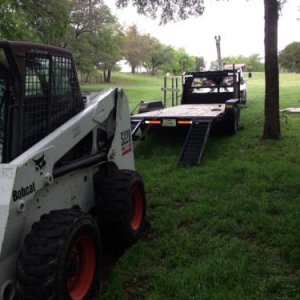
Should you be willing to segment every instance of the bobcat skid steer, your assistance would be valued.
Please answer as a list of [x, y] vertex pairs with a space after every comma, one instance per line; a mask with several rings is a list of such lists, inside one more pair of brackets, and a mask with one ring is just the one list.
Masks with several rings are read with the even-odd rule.
[[143, 181], [135, 169], [127, 98], [121, 89], [113, 89], [83, 98], [80, 92], [74, 61], [70, 52], [60, 48], [23, 42], [0, 42], [0, 300], [25, 299], [94, 299], [99, 292], [102, 260], [101, 256], [102, 242], [125, 247], [133, 243], [140, 237], [144, 230], [146, 205]]

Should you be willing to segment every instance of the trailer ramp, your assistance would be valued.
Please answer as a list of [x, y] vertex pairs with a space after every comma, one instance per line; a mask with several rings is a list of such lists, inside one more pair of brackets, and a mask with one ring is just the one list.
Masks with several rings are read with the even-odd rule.
[[131, 135], [134, 136], [137, 131], [140, 127], [143, 120], [139, 119], [131, 119]]
[[195, 120], [192, 124], [186, 138], [182, 149], [182, 153], [180, 159], [180, 163], [183, 165], [191, 165], [200, 164], [201, 159], [206, 145], [209, 133], [211, 128], [212, 120]]

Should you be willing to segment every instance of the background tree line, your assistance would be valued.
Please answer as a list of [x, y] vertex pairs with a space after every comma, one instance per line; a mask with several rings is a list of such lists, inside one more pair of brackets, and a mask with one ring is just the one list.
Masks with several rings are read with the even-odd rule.
[[[137, 27], [133, 25], [126, 29], [122, 28], [117, 19], [111, 13], [110, 9], [100, 0], [39, 0], [38, 6], [35, 0], [0, 0], [0, 39], [35, 41], [67, 48], [73, 52], [82, 81], [88, 82], [91, 76], [101, 76], [105, 82], [110, 82], [112, 70], [117, 69], [117, 62], [125, 58], [130, 65], [132, 73], [136, 72], [137, 68], [142, 67], [152, 75], [169, 73], [175, 75], [179, 75], [186, 71], [198, 71], [205, 68], [205, 62], [203, 57], [190, 56], [183, 48], [177, 49], [163, 44], [152, 36], [140, 33]], [[240, 56], [228, 58], [228, 63], [248, 63], [252, 71], [261, 71], [263, 67], [257, 54], [248, 58]]]
[[299, 73], [300, 71], [300, 42], [293, 42], [285, 47], [279, 54], [279, 62], [282, 69], [289, 72], [295, 72]]
[[111, 80], [111, 71], [117, 68], [117, 62], [125, 58], [130, 65], [134, 74], [138, 67], [143, 67], [153, 75], [162, 72], [169, 72], [173, 74], [180, 74], [186, 70], [193, 70], [204, 67], [204, 59], [191, 56], [183, 49], [178, 49], [162, 44], [155, 38], [149, 35], [141, 34], [134, 25], [126, 29], [122, 28], [117, 19], [111, 13], [110, 9], [100, 0], [40, 0], [38, 4], [33, 0], [0, 0], [0, 38], [11, 40], [24, 40], [44, 43], [67, 48], [72, 51], [83, 81], [88, 82], [91, 75], [102, 74], [103, 80], [107, 82]]

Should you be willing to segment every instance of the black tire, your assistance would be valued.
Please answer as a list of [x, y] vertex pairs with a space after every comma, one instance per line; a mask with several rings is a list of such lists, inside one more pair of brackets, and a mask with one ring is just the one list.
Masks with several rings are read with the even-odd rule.
[[243, 93], [242, 97], [242, 101], [241, 101], [244, 106], [246, 107], [247, 105], [247, 90], [244, 90]]
[[60, 210], [54, 211], [41, 217], [40, 221], [33, 224], [31, 233], [29, 233], [25, 240], [24, 247], [19, 256], [17, 272], [17, 286], [20, 299], [52, 299], [63, 300], [70, 299], [74, 300], [87, 299], [92, 299], [99, 294], [100, 284], [100, 276], [102, 257], [101, 237], [99, 232], [98, 225], [91, 216], [75, 209]]
[[235, 107], [228, 117], [225, 124], [226, 128], [226, 131], [228, 135], [233, 135], [237, 134], [240, 124], [240, 109], [239, 109]]
[[114, 170], [108, 175], [100, 185], [99, 192], [100, 198], [98, 202], [99, 220], [102, 237], [105, 245], [112, 246], [126, 247], [131, 245], [134, 243], [144, 234], [146, 225], [146, 201], [143, 181], [138, 172], [126, 170]]

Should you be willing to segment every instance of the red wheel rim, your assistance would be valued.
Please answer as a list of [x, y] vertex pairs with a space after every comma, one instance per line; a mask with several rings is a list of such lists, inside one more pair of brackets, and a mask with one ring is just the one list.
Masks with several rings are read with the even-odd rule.
[[86, 296], [90, 289], [92, 284], [96, 268], [96, 250], [95, 245], [89, 236], [81, 236], [76, 242], [74, 246], [71, 250], [69, 259], [68, 260], [68, 265], [67, 286], [70, 298], [73, 300], [82, 300]]
[[133, 230], [138, 230], [140, 227], [143, 219], [143, 215], [144, 207], [143, 208], [144, 200], [143, 193], [139, 187], [135, 186], [132, 190], [132, 202], [133, 208], [131, 220], [131, 226]]

